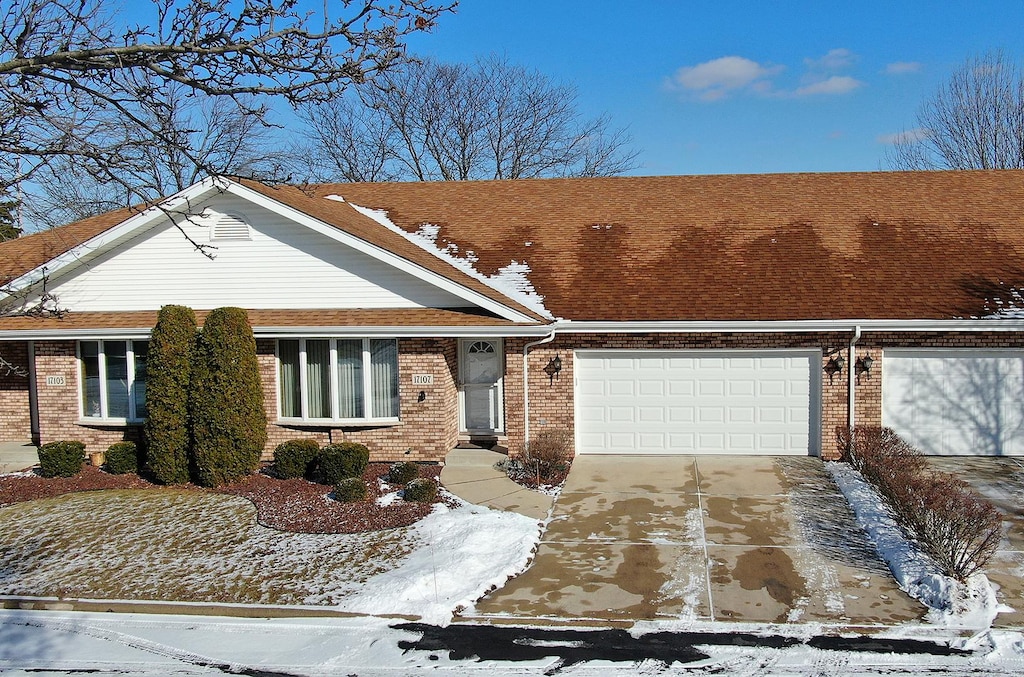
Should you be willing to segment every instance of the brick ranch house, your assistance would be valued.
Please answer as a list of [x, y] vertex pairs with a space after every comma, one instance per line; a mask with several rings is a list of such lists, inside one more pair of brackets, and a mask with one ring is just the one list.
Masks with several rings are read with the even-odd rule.
[[[224, 305], [246, 307], [257, 339], [269, 426], [268, 454], [282, 440], [298, 437], [365, 442], [375, 459], [441, 460], [460, 440], [496, 440], [512, 449], [543, 428], [571, 429], [578, 453], [836, 455], [835, 429], [853, 424], [891, 425], [928, 454], [1024, 455], [1024, 310], [1016, 310], [1024, 268], [1024, 171], [618, 178], [273, 187], [246, 180], [206, 180], [146, 211], [118, 211], [0, 244], [0, 278], [36, 299], [44, 287], [68, 313], [62, 318], [0, 317], [0, 354], [23, 373], [0, 372], [1, 439], [80, 439], [95, 449], [138, 435], [145, 412], [145, 361], [148, 335], [162, 304], [184, 304], [203, 312]], [[187, 240], [213, 247], [213, 259], [197, 253]]]

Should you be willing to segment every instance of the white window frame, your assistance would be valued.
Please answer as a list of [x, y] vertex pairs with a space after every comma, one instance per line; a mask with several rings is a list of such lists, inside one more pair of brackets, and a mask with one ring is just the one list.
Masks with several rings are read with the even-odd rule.
[[[373, 417], [372, 367], [371, 348], [371, 340], [385, 340], [394, 341], [396, 348], [396, 377], [400, 386], [400, 381], [397, 339], [382, 337], [367, 338], [349, 337], [322, 337], [310, 336], [301, 338], [276, 339], [275, 344], [275, 391], [277, 402], [277, 416], [280, 423], [290, 425], [370, 425], [399, 423], [401, 419], [401, 409], [399, 396], [398, 415], [393, 417]], [[338, 362], [338, 341], [352, 341], [357, 340], [362, 342], [362, 357], [363, 417], [343, 418], [339, 416], [340, 403], [337, 395], [339, 387], [337, 366]], [[306, 341], [329, 340], [329, 354], [330, 400], [331, 414], [330, 418], [308, 416], [308, 381]], [[298, 417], [286, 416], [282, 413], [280, 342], [286, 340], [299, 342], [298, 366], [300, 411], [302, 415]]]
[[[141, 423], [146, 420], [137, 414], [135, 398], [136, 388], [135, 343], [149, 343], [149, 340], [125, 339], [91, 339], [76, 341], [79, 423], [89, 425], [121, 425]], [[106, 354], [105, 343], [126, 343], [127, 378], [128, 390], [128, 417], [109, 417], [108, 409]], [[98, 355], [100, 416], [89, 416], [85, 410], [84, 385], [85, 375], [81, 347], [84, 342], [98, 343]]]

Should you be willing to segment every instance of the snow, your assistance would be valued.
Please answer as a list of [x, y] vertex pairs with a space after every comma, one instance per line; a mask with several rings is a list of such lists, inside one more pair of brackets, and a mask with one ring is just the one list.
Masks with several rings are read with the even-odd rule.
[[536, 520], [512, 512], [496, 511], [469, 504], [451, 508], [438, 504], [433, 513], [409, 528], [408, 537], [418, 546], [394, 568], [372, 577], [354, 594], [346, 598], [339, 606], [340, 610], [366, 614], [399, 614], [420, 616], [424, 622], [442, 625], [449, 624], [454, 610], [468, 607], [492, 587], [498, 587], [527, 567], [540, 536], [541, 526]]
[[[367, 208], [348, 202], [355, 210], [417, 245], [431, 254], [480, 281], [491, 288], [549, 319], [554, 319], [552, 314], [544, 306], [544, 297], [537, 293], [528, 276], [531, 270], [527, 262], [514, 260], [491, 275], [486, 275], [477, 270], [474, 265], [479, 259], [473, 251], [466, 251], [463, 257], [459, 255], [460, 249], [456, 243], [446, 243], [442, 246], [437, 240], [440, 232], [440, 226], [433, 224], [421, 224], [416, 232], [410, 233], [396, 225], [390, 220], [386, 211]], [[329, 195], [325, 198], [344, 202], [344, 198], [337, 195]]]
[[997, 602], [994, 590], [984, 573], [975, 574], [964, 584], [940, 573], [928, 557], [906, 538], [878, 493], [857, 471], [845, 463], [830, 462], [825, 464], [854, 511], [858, 522], [875, 545], [880, 556], [888, 565], [901, 589], [930, 608], [929, 621], [937, 625], [982, 630], [990, 628], [997, 614], [1011, 609]]

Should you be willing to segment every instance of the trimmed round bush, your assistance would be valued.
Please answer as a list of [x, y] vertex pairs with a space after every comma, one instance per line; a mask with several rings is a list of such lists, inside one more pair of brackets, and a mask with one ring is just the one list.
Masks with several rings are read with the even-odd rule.
[[390, 467], [387, 476], [387, 481], [392, 484], [404, 485], [419, 476], [419, 468], [415, 463], [403, 461], [394, 463]]
[[104, 469], [111, 474], [120, 474], [137, 473], [139, 468], [138, 448], [135, 442], [127, 441], [116, 443], [110, 446], [107, 451], [105, 457]]
[[316, 461], [316, 475], [321, 483], [335, 485], [344, 479], [361, 476], [366, 469], [369, 461], [369, 451], [365, 445], [349, 442], [344, 442], [325, 446], [321, 449]]
[[79, 441], [56, 441], [42, 445], [37, 449], [40, 463], [40, 474], [44, 477], [50, 478], [55, 477], [72, 477], [80, 472], [85, 461], [85, 444]]
[[411, 481], [406, 485], [403, 491], [403, 497], [405, 501], [420, 502], [432, 502], [436, 497], [438, 489], [437, 484], [434, 480], [427, 478], [419, 478]]
[[194, 481], [203, 486], [217, 486], [236, 481], [258, 469], [260, 459], [267, 437], [263, 395], [254, 336], [245, 309], [225, 307], [211, 311], [205, 322], [197, 344], [196, 357], [192, 372], [190, 409], [194, 442], [192, 472]]
[[335, 499], [340, 502], [347, 503], [356, 502], [364, 500], [367, 495], [367, 487], [364, 481], [358, 477], [351, 477], [342, 480], [335, 485], [334, 490]]
[[146, 442], [146, 467], [158, 482], [165, 484], [179, 484], [188, 482], [190, 477], [189, 460], [191, 446], [189, 409], [190, 383], [197, 338], [196, 318], [193, 310], [185, 306], [167, 305], [160, 308], [156, 324], [151, 333], [147, 357], [146, 392], [145, 396], [147, 417], [144, 429]]
[[295, 439], [279, 444], [274, 451], [274, 464], [273, 468], [275, 476], [281, 479], [290, 479], [311, 476], [314, 465], [320, 450], [318, 442], [312, 439]]

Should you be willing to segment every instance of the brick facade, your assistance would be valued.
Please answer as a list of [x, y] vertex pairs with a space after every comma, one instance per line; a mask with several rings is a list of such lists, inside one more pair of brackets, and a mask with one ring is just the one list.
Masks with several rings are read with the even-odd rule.
[[[23, 342], [0, 342], [0, 441], [22, 441], [31, 439], [30, 401], [28, 372], [29, 368], [28, 345]], [[4, 363], [11, 366], [5, 368]]]
[[[531, 435], [546, 427], [574, 428], [574, 378], [573, 351], [579, 349], [605, 349], [662, 350], [695, 349], [704, 350], [813, 349], [822, 351], [821, 372], [820, 448], [823, 459], [836, 459], [839, 453], [835, 435], [837, 428], [848, 426], [848, 369], [855, 369], [855, 365], [845, 364], [842, 372], [830, 378], [823, 370], [831, 355], [840, 355], [848, 362], [850, 333], [781, 334], [762, 334], [559, 335], [554, 341], [531, 348], [529, 354], [529, 403]], [[873, 363], [869, 373], [855, 374], [855, 422], [859, 425], [880, 425], [882, 417], [882, 352], [885, 347], [976, 348], [1024, 348], [1024, 335], [1002, 332], [944, 332], [921, 334], [895, 333], [867, 333], [857, 342], [855, 358], [871, 357]], [[526, 340], [506, 340], [505, 407], [509, 449], [515, 452], [523, 443], [522, 350]], [[556, 355], [560, 358], [562, 369], [558, 376], [550, 377], [543, 369]]]
[[[373, 460], [440, 461], [458, 443], [458, 339], [399, 339], [400, 424], [335, 428], [277, 424], [277, 389], [275, 341], [260, 338], [257, 348], [268, 419], [267, 458], [281, 441], [309, 436], [323, 443], [350, 440], [368, 445]], [[847, 364], [832, 378], [821, 371], [820, 447], [823, 458], [836, 458], [835, 429], [848, 425], [848, 384], [850, 333], [758, 334], [559, 335], [554, 341], [532, 347], [529, 352], [529, 405], [531, 434], [548, 427], [574, 428], [574, 349], [703, 350], [812, 349], [822, 351], [822, 369], [831, 355], [841, 354]], [[79, 424], [76, 347], [73, 341], [35, 343], [41, 441], [79, 439], [95, 450], [124, 439], [138, 439], [140, 426], [96, 426]], [[856, 358], [869, 356], [874, 360], [870, 373], [855, 375], [857, 424], [876, 425], [881, 424], [882, 351], [888, 347], [977, 348], [1024, 348], [1024, 335], [1005, 332], [948, 332], [940, 333], [866, 333], [857, 344]], [[505, 427], [508, 447], [514, 454], [524, 443], [523, 349], [528, 339], [510, 337], [504, 341], [505, 365], [503, 388]], [[6, 430], [29, 430], [27, 380], [9, 377], [0, 380], [0, 414]], [[6, 343], [0, 345], [14, 359], [26, 360], [24, 344]], [[561, 361], [561, 372], [551, 376], [543, 370], [556, 355]], [[412, 374], [432, 374], [432, 385], [413, 385]], [[66, 386], [45, 386], [46, 375], [64, 375]]]

